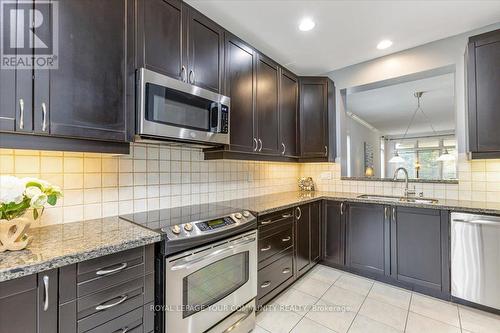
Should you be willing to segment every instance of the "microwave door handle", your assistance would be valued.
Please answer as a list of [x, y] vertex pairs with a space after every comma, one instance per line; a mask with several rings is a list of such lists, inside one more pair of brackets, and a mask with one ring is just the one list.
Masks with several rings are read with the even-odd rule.
[[218, 102], [220, 103], [217, 103], [217, 124], [216, 133], [220, 133], [222, 129], [221, 128], [222, 109], [222, 103]]

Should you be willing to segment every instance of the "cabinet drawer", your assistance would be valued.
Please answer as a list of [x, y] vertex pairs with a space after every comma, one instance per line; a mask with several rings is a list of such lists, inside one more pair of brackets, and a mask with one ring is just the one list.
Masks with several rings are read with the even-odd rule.
[[291, 248], [282, 258], [273, 263], [258, 271], [258, 298], [262, 297], [270, 292], [288, 279], [293, 277], [293, 251]]
[[143, 279], [140, 278], [91, 295], [77, 300], [77, 308], [78, 332], [84, 332], [97, 326], [105, 323], [119, 316], [123, 315], [136, 308], [142, 307], [144, 302], [143, 297]]
[[266, 230], [273, 227], [278, 226], [282, 223], [291, 222], [293, 222], [294, 215], [293, 214], [293, 209], [286, 209], [288, 210], [284, 210], [277, 212], [268, 214], [261, 217], [259, 217], [258, 225], [259, 229]]
[[269, 232], [259, 232], [258, 249], [258, 258], [259, 264], [284, 250], [293, 245], [293, 223], [288, 223], [278, 228], [274, 228]]
[[108, 333], [112, 332], [143, 333], [143, 325], [142, 308], [138, 308], [108, 322], [104, 324], [87, 331], [83, 331], [79, 329], [79, 332], [94, 333]]
[[107, 276], [119, 273], [130, 267], [135, 266], [144, 262], [143, 253], [145, 248], [141, 247], [97, 258], [79, 263], [77, 267], [77, 282], [80, 283], [93, 279]]

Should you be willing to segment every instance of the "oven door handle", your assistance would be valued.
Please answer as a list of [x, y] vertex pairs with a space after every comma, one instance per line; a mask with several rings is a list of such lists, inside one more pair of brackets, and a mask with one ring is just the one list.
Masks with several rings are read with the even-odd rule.
[[184, 259], [177, 264], [173, 265], [170, 269], [172, 271], [183, 269], [188, 269], [195, 264], [208, 260], [222, 253], [233, 250], [238, 247], [254, 242], [257, 239], [254, 237], [250, 238], [247, 238], [242, 241], [235, 242], [224, 248], [216, 250], [205, 255], [200, 256], [192, 260]]

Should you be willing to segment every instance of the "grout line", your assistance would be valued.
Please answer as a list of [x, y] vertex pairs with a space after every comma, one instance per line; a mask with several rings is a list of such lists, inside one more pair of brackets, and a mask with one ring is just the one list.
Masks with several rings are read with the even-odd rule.
[[375, 286], [375, 282], [374, 280], [370, 288], [358, 310], [357, 310], [355, 315], [350, 324], [346, 332], [350, 332], [349, 331], [351, 328], [358, 315], [362, 308], [368, 297], [368, 296], [373, 288], [374, 284]]
[[411, 305], [413, 297], [413, 292], [414, 294], [413, 290], [410, 295], [410, 300], [409, 305], [407, 310], [406, 319], [405, 323], [404, 332], [406, 332], [409, 316]]

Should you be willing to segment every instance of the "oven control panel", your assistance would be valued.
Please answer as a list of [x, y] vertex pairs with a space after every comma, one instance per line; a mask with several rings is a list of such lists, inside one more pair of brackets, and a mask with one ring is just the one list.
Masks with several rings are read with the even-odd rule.
[[209, 220], [173, 225], [169, 227], [162, 228], [161, 230], [167, 234], [168, 239], [172, 240], [195, 237], [210, 233], [217, 232], [256, 220], [256, 218], [253, 214], [245, 210], [245, 211], [233, 213], [229, 215]]
[[217, 229], [226, 226], [236, 223], [229, 217], [225, 217], [223, 218], [213, 220], [200, 222], [196, 223], [196, 225], [201, 231], [205, 231]]

